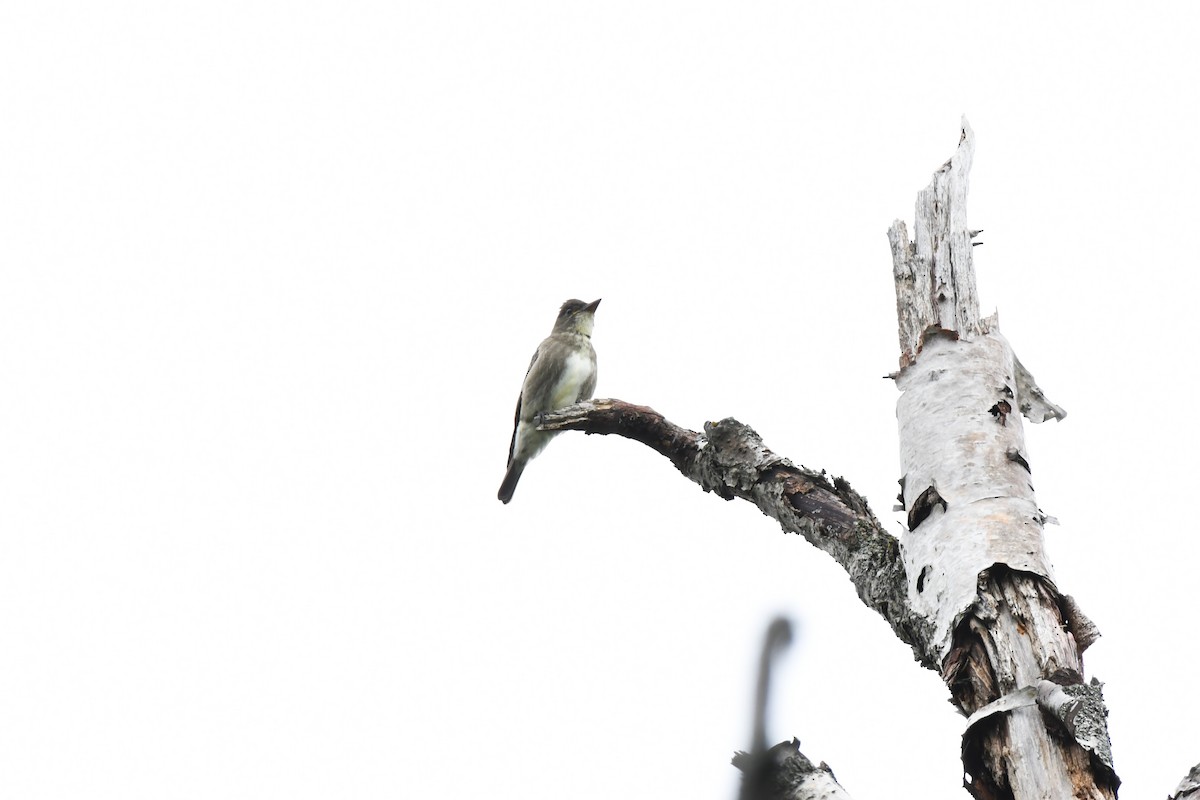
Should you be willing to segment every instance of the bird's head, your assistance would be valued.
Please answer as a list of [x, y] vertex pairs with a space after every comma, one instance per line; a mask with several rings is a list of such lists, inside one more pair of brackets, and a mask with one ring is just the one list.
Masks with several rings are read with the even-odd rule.
[[590, 337], [594, 326], [594, 314], [601, 301], [600, 299], [587, 304], [574, 298], [563, 303], [558, 314], [554, 327], [554, 333], [577, 333]]

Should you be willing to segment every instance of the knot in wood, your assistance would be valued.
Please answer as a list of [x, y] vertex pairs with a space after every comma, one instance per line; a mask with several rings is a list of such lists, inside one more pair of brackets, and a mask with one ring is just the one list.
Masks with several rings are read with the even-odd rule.
[[776, 455], [765, 446], [760, 436], [750, 427], [739, 422], [733, 418], [726, 418], [718, 422], [705, 422], [704, 429], [708, 443], [703, 456], [709, 460], [714, 483], [741, 492], [749, 492], [760, 479], [763, 471], [777, 465], [791, 466], [790, 462]]

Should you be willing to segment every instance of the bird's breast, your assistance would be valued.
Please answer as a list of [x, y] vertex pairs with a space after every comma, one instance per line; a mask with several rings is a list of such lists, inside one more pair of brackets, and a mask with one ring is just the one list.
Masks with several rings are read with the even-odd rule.
[[594, 362], [589, 353], [573, 352], [566, 360], [562, 375], [553, 390], [550, 408], [557, 409], [577, 402], [581, 388], [591, 377], [595, 368]]

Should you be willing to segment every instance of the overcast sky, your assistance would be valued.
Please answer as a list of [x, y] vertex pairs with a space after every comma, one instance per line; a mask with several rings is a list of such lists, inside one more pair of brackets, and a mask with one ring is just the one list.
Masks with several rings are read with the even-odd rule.
[[771, 739], [795, 737], [857, 797], [962, 798], [958, 717], [937, 674], [921, 669], [830, 559], [749, 506], [703, 493], [650, 450], [618, 438], [563, 434], [528, 469], [510, 506], [497, 502], [521, 376], [563, 299], [602, 299], [593, 340], [600, 358], [597, 394], [652, 406], [686, 428], [734, 415], [792, 461], [847, 477], [898, 536], [895, 409], [898, 348], [887, 229], [955, 150], [964, 113], [978, 136], [969, 207], [981, 301], [1067, 420], [1026, 429], [1038, 505], [1062, 522], [1045, 533], [1056, 579], [1104, 633], [1084, 658], [1088, 676], [1104, 680], [1117, 769], [1128, 797], [1164, 797], [1199, 757], [1193, 645], [1200, 538], [1196, 530], [1198, 125], [1196, 30], [1183, 4], [988, 5], [646, 3], [14, 2], [0, 14], [0, 711], [0, 794], [13, 798], [733, 798], [737, 779], [728, 757], [747, 743], [756, 651], [771, 614], [790, 614], [800, 633], [780, 668]]

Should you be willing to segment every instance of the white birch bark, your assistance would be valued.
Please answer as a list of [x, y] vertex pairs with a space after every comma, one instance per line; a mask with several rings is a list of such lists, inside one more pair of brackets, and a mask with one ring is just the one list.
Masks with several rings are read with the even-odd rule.
[[898, 404], [904, 507], [921, 512], [919, 523], [902, 540], [902, 552], [909, 583], [909, 597], [913, 607], [935, 621], [935, 645], [940, 661], [950, 652], [954, 627], [977, 601], [979, 576], [997, 563], [1051, 579], [1051, 568], [1041, 547], [1042, 522], [1025, 462], [1025, 445], [1019, 416], [1013, 413], [1015, 390], [1012, 349], [996, 331], [969, 340], [935, 336], [927, 340], [915, 363], [905, 368], [896, 379], [902, 394]]
[[[1045, 398], [998, 329], [996, 318], [980, 319], [966, 206], [969, 170], [973, 159], [974, 135], [964, 118], [958, 150], [917, 197], [914, 241], [909, 241], [904, 223], [897, 221], [889, 232], [896, 284], [901, 369], [897, 374], [902, 496], [911, 530], [900, 540], [910, 606], [933, 623], [931, 647], [960, 709], [972, 717], [964, 734], [963, 753], [967, 788], [979, 798], [1111, 798], [1119, 782], [1113, 772], [1099, 684], [1084, 685], [1080, 650], [1098, 634], [1075, 605], [1059, 594], [1043, 547], [1042, 526], [1046, 519], [1037, 506], [1023, 434], [1022, 413], [1035, 422], [1065, 417], [1065, 412]], [[1076, 640], [1071, 623], [1077, 623], [1081, 640]]]

